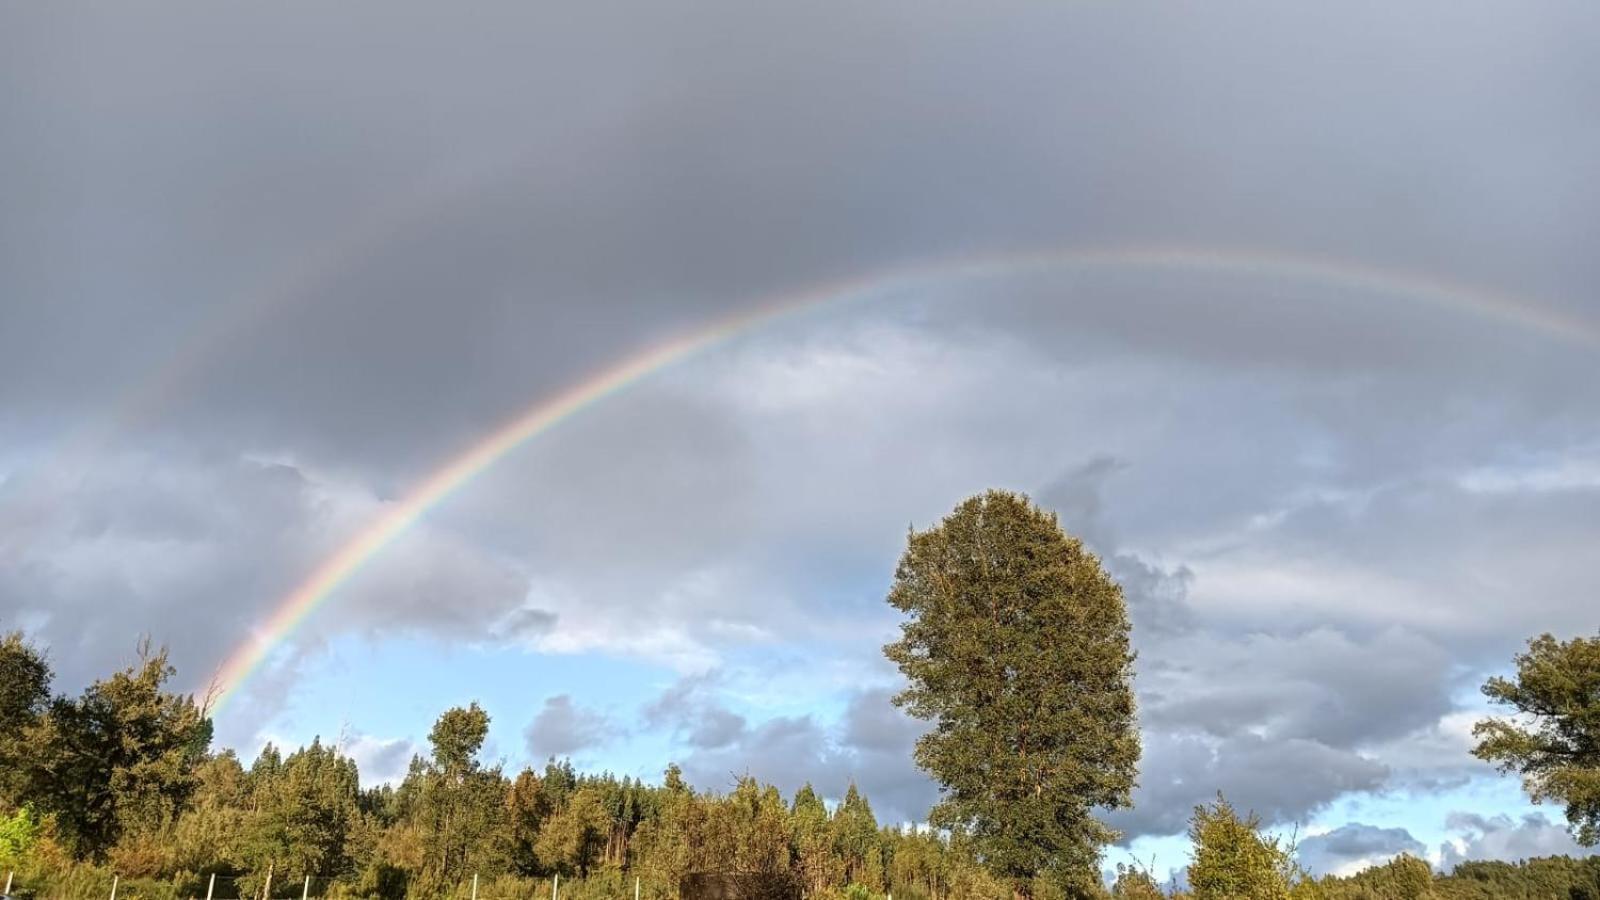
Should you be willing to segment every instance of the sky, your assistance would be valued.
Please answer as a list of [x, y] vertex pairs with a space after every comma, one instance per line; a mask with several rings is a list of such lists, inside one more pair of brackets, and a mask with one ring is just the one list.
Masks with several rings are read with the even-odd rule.
[[808, 779], [833, 798], [855, 779], [885, 821], [920, 821], [937, 790], [909, 761], [919, 728], [889, 703], [900, 681], [879, 650], [898, 630], [884, 596], [906, 536], [986, 487], [1025, 491], [1089, 544], [1124, 586], [1133, 619], [1144, 763], [1115, 857], [1181, 868], [1187, 814], [1218, 792], [1299, 838], [1308, 865], [1336, 873], [1407, 850], [1438, 864], [1575, 851], [1559, 814], [1470, 756], [1471, 724], [1487, 712], [1478, 690], [1533, 634], [1594, 634], [1600, 577], [1589, 561], [1600, 535], [1600, 118], [1600, 10], [1588, 2], [1106, 3], [600, 3], [576, 4], [9, 5], [0, 16], [0, 628], [23, 627], [47, 648], [63, 691], [129, 663], [141, 634], [170, 648], [181, 688], [199, 690], [313, 571], [441, 468], [516, 416], [670, 342], [721, 334], [529, 439], [432, 506], [279, 642], [217, 714], [218, 742], [252, 758], [262, 744], [338, 736], [370, 780], [399, 777], [439, 711], [476, 699], [492, 714], [488, 756], [513, 768], [554, 757], [653, 780], [674, 760], [699, 787], [722, 790], [745, 771], [790, 791]]

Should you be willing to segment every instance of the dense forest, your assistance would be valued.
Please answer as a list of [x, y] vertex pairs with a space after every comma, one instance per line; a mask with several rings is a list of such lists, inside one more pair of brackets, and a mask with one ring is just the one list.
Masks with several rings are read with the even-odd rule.
[[[49, 696], [49, 667], [20, 633], [0, 640], [0, 683], [6, 721], [0, 732], [0, 870], [14, 870], [15, 896], [105, 898], [115, 875], [120, 898], [202, 898], [216, 875], [216, 897], [261, 897], [271, 874], [272, 897], [299, 897], [309, 876], [312, 897], [469, 897], [477, 874], [479, 897], [545, 897], [559, 874], [562, 898], [631, 897], [637, 879], [642, 898], [672, 897], [682, 874], [705, 869], [792, 873], [811, 897], [1011, 898], [1011, 886], [988, 872], [959, 832], [879, 823], [867, 798], [853, 788], [835, 801], [804, 787], [790, 798], [746, 776], [725, 793], [694, 790], [671, 765], [658, 783], [576, 771], [564, 761], [510, 774], [478, 758], [490, 721], [477, 705], [448, 710], [431, 729], [429, 755], [416, 758], [400, 783], [362, 786], [356, 764], [336, 746], [319, 742], [288, 752], [269, 745], [247, 766], [231, 751], [210, 749], [210, 723], [195, 698], [166, 689], [173, 672], [163, 652], [152, 652], [73, 698]], [[1290, 851], [1221, 801], [1196, 813], [1196, 855], [1187, 880], [1197, 897], [1212, 877], [1234, 878], [1253, 864], [1288, 896], [1338, 900], [1544, 898], [1600, 900], [1600, 858], [1464, 863], [1436, 878], [1425, 863], [1407, 856], [1349, 878], [1310, 879], [1296, 872]], [[1101, 895], [1129, 898], [1184, 895], [1136, 870], [1126, 868]], [[1039, 896], [1061, 897], [1060, 886], [1040, 882]], [[1274, 889], [1257, 885], [1238, 895], [1272, 896]]]

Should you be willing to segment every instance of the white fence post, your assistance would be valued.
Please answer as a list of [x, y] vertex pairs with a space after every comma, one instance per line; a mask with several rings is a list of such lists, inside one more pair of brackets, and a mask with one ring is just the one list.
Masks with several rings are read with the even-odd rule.
[[308, 874], [304, 881], [302, 896], [302, 900], [308, 900], [309, 894], [309, 886], [311, 878]]
[[212, 900], [213, 896], [216, 874], [214, 871], [210, 876], [207, 889], [206, 900]]
[[559, 873], [556, 873], [553, 877], [551, 900], [558, 900], [559, 878]]
[[119, 881], [119, 875], [114, 874], [113, 884], [111, 889], [110, 900], [116, 900]]
[[636, 875], [635, 883], [634, 900], [639, 900], [640, 894], [640, 878]]
[[9, 896], [11, 892], [14, 871], [8, 871], [4, 893], [4, 894]]
[[476, 872], [473, 877], [472, 888], [472, 892], [471, 894], [472, 900], [477, 900], [479, 876]]

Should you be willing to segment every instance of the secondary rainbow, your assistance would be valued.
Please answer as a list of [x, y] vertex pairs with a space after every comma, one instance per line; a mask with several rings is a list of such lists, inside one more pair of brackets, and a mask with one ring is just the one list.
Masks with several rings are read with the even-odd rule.
[[1177, 247], [1114, 247], [1095, 249], [1019, 252], [933, 261], [814, 286], [774, 298], [748, 312], [719, 320], [700, 330], [635, 354], [552, 396], [544, 396], [439, 468], [330, 555], [274, 607], [274, 611], [226, 660], [216, 675], [214, 711], [219, 711], [294, 630], [366, 564], [432, 508], [522, 444], [651, 375], [711, 347], [793, 315], [894, 294], [916, 286], [1027, 273], [1079, 269], [1175, 270], [1240, 274], [1297, 281], [1407, 299], [1491, 318], [1559, 340], [1600, 348], [1600, 325], [1511, 297], [1427, 276], [1311, 257], [1247, 251]]

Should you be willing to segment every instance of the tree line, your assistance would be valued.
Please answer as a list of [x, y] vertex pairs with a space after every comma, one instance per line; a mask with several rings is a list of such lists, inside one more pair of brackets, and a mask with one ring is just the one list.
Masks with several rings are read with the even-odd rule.
[[[1099, 870], [1105, 848], [1118, 837], [1101, 816], [1130, 804], [1140, 758], [1129, 622], [1121, 589], [1084, 545], [1023, 495], [993, 490], [966, 500], [934, 528], [911, 532], [887, 599], [903, 616], [900, 638], [883, 649], [907, 680], [895, 703], [930, 726], [915, 748], [915, 760], [942, 788], [924, 827], [880, 824], [856, 787], [827, 801], [808, 785], [789, 797], [746, 775], [725, 791], [696, 790], [670, 765], [658, 785], [605, 773], [580, 774], [561, 760], [512, 774], [481, 759], [490, 717], [476, 704], [444, 711], [399, 783], [363, 786], [354, 760], [320, 739], [287, 754], [269, 745], [247, 767], [232, 751], [212, 749], [212, 726], [202, 701], [167, 689], [174, 672], [165, 651], [142, 645], [137, 662], [70, 697], [52, 694], [48, 660], [19, 632], [0, 639], [0, 866], [21, 870], [24, 888], [47, 898], [100, 897], [113, 872], [127, 883], [121, 897], [197, 897], [218, 873], [240, 898], [288, 898], [311, 877], [323, 897], [422, 898], [462, 896], [474, 883], [485, 898], [539, 896], [548, 877], [566, 881], [564, 896], [675, 898], [682, 876], [699, 870], [767, 873], [793, 879], [809, 897], [864, 900], [892, 893], [911, 900], [1189, 897], [1199, 899], [1480, 897], [1477, 887], [1566, 880], [1563, 892], [1492, 895], [1590, 898], [1589, 863], [1546, 861], [1508, 870], [1477, 863], [1442, 879], [1408, 856], [1349, 879], [1313, 878], [1296, 864], [1294, 848], [1221, 798], [1195, 809], [1190, 828], [1194, 849], [1182, 891], [1137, 868], [1121, 867], [1108, 888]], [[1484, 692], [1519, 715], [1479, 724], [1477, 754], [1524, 778], [1533, 797], [1561, 802], [1580, 842], [1600, 839], [1600, 638], [1560, 642], [1546, 635], [1530, 643], [1513, 679], [1492, 678]]]
[[0, 731], [0, 808], [0, 868], [19, 870], [21, 889], [44, 896], [103, 896], [113, 871], [121, 880], [121, 896], [174, 898], [203, 895], [212, 873], [246, 897], [261, 897], [270, 872], [277, 874], [273, 896], [297, 896], [310, 875], [318, 896], [387, 898], [461, 896], [476, 874], [481, 897], [548, 895], [550, 876], [563, 876], [563, 897], [631, 895], [634, 876], [644, 897], [670, 897], [686, 872], [723, 870], [793, 873], [813, 895], [879, 896], [891, 891], [908, 898], [1007, 897], [1010, 889], [983, 870], [959, 835], [880, 824], [867, 798], [853, 786], [832, 805], [808, 785], [788, 797], [750, 777], [740, 777], [726, 793], [696, 790], [670, 765], [658, 785], [607, 773], [581, 774], [564, 760], [512, 773], [481, 759], [490, 716], [477, 704], [445, 711], [429, 733], [429, 753], [416, 756], [398, 784], [362, 785], [357, 765], [339, 746], [318, 740], [287, 753], [269, 743], [248, 766], [231, 751], [210, 749], [211, 725], [194, 697], [167, 690], [174, 672], [164, 651], [146, 652], [136, 664], [94, 683], [77, 698], [51, 697], [46, 659], [18, 632], [0, 639], [5, 724]]

